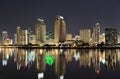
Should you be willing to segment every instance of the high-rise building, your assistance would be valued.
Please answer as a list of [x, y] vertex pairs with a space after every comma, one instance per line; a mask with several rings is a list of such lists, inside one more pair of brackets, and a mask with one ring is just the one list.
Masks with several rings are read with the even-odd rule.
[[16, 37], [17, 43], [15, 44], [20, 44], [20, 33], [21, 31], [20, 26], [17, 26], [17, 31], [16, 35], [17, 39]]
[[112, 45], [117, 44], [117, 40], [118, 42], [117, 37], [118, 39], [117, 34], [117, 29], [113, 28], [105, 28], [105, 43], [109, 45]]
[[54, 28], [54, 41], [55, 43], [64, 42], [66, 38], [66, 24], [63, 17], [58, 15], [56, 18]]
[[105, 34], [104, 33], [100, 35], [99, 38], [99, 43], [104, 42], [105, 44]]
[[34, 35], [29, 35], [28, 41], [29, 39], [29, 44], [36, 44], [36, 36]]
[[29, 30], [22, 30], [22, 34], [23, 32], [22, 37], [23, 41], [22, 39], [22, 44], [24, 45], [28, 44], [28, 35], [27, 37], [28, 33], [27, 35], [28, 31]]
[[14, 44], [17, 44], [17, 34], [14, 34]]
[[118, 35], [118, 43], [120, 43], [120, 35]]
[[28, 44], [36, 44], [36, 37], [32, 30], [31, 29], [30, 27], [28, 30]]
[[18, 41], [16, 41], [18, 45], [24, 45], [28, 44], [28, 38], [27, 40], [28, 36], [28, 31], [27, 30], [23, 30], [19, 27], [17, 27], [17, 32], [16, 36], [17, 34], [16, 38], [17, 36], [16, 40]]
[[8, 39], [8, 35], [7, 31], [3, 31], [2, 36], [2, 45], [12, 45], [13, 44], [13, 40], [9, 38]]
[[92, 36], [93, 44], [99, 44], [99, 40], [100, 30], [100, 24], [98, 23], [97, 22], [93, 28], [93, 32]]
[[36, 43], [38, 44], [47, 42], [46, 41], [46, 26], [44, 22], [44, 20], [40, 19], [38, 19], [35, 26], [36, 26]]
[[81, 30], [80, 31], [80, 40], [85, 41], [83, 42], [89, 43], [91, 38], [91, 36], [90, 29], [83, 29]]
[[2, 45], [6, 44], [5, 43], [5, 41], [8, 37], [8, 35], [7, 31], [3, 31], [2, 34]]

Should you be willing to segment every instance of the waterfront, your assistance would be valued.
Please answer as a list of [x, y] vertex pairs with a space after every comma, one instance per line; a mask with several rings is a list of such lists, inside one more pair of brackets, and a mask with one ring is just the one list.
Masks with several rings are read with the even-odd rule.
[[39, 75], [40, 73], [39, 77], [43, 78], [44, 79], [90, 79], [118, 79], [120, 76], [119, 77], [120, 69], [120, 49], [79, 49], [31, 49], [5, 48], [0, 48], [0, 79], [38, 79], [38, 73]]

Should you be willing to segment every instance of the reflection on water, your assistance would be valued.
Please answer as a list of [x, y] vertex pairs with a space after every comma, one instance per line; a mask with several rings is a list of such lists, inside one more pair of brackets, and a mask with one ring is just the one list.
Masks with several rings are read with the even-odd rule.
[[[76, 49], [48, 49], [27, 49], [29, 50], [21, 49], [17, 49], [4, 48], [0, 49], [0, 73], [3, 73], [1, 74], [0, 75], [0, 79], [3, 78], [1, 79], [15, 78], [19, 79], [20, 77], [26, 79], [24, 78], [35, 79], [74, 79], [74, 78], [78, 79], [82, 78], [87, 79], [90, 77], [91, 78], [97, 79], [100, 78], [104, 79], [105, 78], [115, 78], [119, 77], [120, 69], [119, 65], [120, 61], [120, 50], [118, 49], [106, 49], [102, 50], [98, 49]], [[103, 72], [104, 74], [104, 75], [102, 74]], [[12, 74], [10, 73], [13, 72]], [[10, 77], [5, 77], [8, 76]], [[15, 76], [16, 74], [16, 77]]]

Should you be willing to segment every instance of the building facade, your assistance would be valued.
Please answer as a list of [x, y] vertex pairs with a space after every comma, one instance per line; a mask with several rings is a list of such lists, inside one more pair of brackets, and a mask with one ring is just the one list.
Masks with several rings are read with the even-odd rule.
[[98, 23], [97, 22], [93, 28], [93, 32], [92, 36], [93, 44], [99, 44], [99, 40], [100, 30], [100, 24]]
[[55, 21], [54, 30], [54, 41], [55, 43], [64, 42], [66, 38], [66, 25], [63, 17], [58, 15]]
[[72, 34], [66, 34], [66, 40], [72, 40]]
[[45, 43], [46, 41], [46, 26], [44, 22], [44, 20], [40, 19], [38, 19], [35, 26], [36, 32], [36, 44]]
[[117, 41], [118, 38], [117, 35], [117, 29], [113, 28], [105, 28], [105, 43], [109, 45], [112, 45], [117, 44], [118, 39]]
[[99, 43], [100, 43], [104, 42], [105, 44], [105, 34], [104, 33], [100, 35], [99, 38]]
[[17, 41], [16, 41], [18, 45], [27, 45], [28, 43], [28, 30], [25, 30], [21, 29], [18, 25], [17, 30], [16, 37], [15, 37]]
[[80, 31], [80, 40], [84, 41], [85, 43], [89, 43], [91, 38], [91, 34], [90, 29], [83, 29], [81, 30]]
[[8, 37], [8, 35], [7, 31], [3, 31], [2, 34], [2, 45], [6, 44], [5, 43], [5, 41]]

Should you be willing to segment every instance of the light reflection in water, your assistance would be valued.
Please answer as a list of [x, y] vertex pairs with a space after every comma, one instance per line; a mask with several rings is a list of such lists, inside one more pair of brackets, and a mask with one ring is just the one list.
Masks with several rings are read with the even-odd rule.
[[[47, 71], [49, 71], [45, 69], [50, 66], [54, 68], [54, 73], [56, 77], [56, 79], [60, 79], [61, 78], [63, 79], [66, 73], [67, 68], [69, 64], [67, 63], [70, 63], [74, 61], [74, 59], [77, 64], [78, 62], [79, 68], [77, 69], [82, 68], [88, 68], [92, 67], [97, 74], [103, 73], [102, 72], [101, 64], [105, 69], [106, 67], [106, 70], [110, 70], [110, 69], [114, 70], [120, 62], [120, 50], [118, 49], [103, 49], [105, 50], [96, 49], [92, 50], [94, 49], [32, 49], [34, 50], [27, 49], [29, 50], [21, 49], [16, 49], [2, 48], [0, 52], [2, 59], [2, 64], [3, 66], [7, 66], [8, 65], [8, 61], [10, 57], [14, 58], [14, 62], [16, 63], [16, 69], [20, 71], [22, 67], [27, 68], [29, 70], [30, 70], [32, 65], [34, 64], [35, 65], [35, 69], [38, 74], [40, 73], [44, 73], [43, 74]], [[53, 58], [54, 60], [50, 60], [50, 61], [46, 59], [46, 55], [47, 56], [51, 57], [49, 59]], [[46, 62], [46, 60], [50, 62], [51, 61], [52, 61], [49, 66]]]

